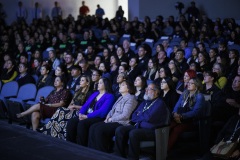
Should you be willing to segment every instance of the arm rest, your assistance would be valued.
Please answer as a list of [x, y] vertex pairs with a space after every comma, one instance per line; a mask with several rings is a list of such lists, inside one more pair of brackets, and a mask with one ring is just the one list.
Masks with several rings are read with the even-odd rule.
[[165, 160], [167, 157], [168, 142], [169, 136], [169, 131], [170, 127], [169, 125], [165, 125], [160, 128], [155, 129], [156, 145], [156, 160]]

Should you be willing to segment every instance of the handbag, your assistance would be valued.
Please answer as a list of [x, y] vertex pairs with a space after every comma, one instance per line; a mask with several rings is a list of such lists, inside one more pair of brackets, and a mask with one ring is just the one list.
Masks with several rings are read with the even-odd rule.
[[240, 129], [239, 124], [240, 120], [238, 120], [233, 133], [229, 140], [224, 142], [223, 140], [221, 141], [216, 145], [211, 148], [211, 152], [213, 155], [213, 156], [225, 159], [228, 159], [232, 154], [235, 150], [239, 142], [239, 138], [240, 138], [239, 136], [236, 142], [235, 140], [233, 143], [232, 139], [233, 139], [235, 135], [237, 130]]
[[228, 159], [232, 154], [235, 150], [238, 144], [238, 141], [232, 142], [226, 141], [228, 142], [220, 141], [219, 143], [212, 148], [211, 149], [211, 153], [212, 153], [214, 157], [220, 157], [218, 158]]

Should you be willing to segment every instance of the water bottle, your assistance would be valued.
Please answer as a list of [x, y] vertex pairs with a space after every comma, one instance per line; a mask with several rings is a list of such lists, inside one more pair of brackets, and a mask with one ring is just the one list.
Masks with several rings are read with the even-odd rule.
[[43, 96], [40, 97], [40, 102], [41, 104], [45, 104], [45, 100]]

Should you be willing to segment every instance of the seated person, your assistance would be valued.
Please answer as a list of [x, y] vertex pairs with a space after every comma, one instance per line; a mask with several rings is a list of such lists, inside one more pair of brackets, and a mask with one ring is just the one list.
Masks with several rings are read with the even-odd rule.
[[200, 80], [196, 78], [191, 78], [188, 83], [188, 87], [187, 88], [180, 97], [178, 101], [173, 110], [172, 114], [174, 119], [171, 124], [170, 129], [169, 139], [168, 146], [168, 150], [172, 149], [172, 148], [176, 142], [180, 134], [184, 132], [184, 131], [193, 130], [194, 128], [194, 119], [200, 118], [202, 113], [202, 109], [201, 109], [203, 106], [205, 101], [204, 96], [200, 93], [201, 87], [202, 89], [202, 84]]
[[4, 65], [5, 65], [5, 68], [1, 68], [3, 69], [3, 72], [1, 74], [1, 80], [4, 84], [5, 83], [12, 81], [16, 78], [17, 74], [17, 71], [16, 70], [14, 61], [11, 59], [10, 59], [6, 61]]
[[101, 62], [98, 69], [101, 71], [102, 71], [102, 77], [107, 78], [112, 81], [112, 77], [110, 73], [109, 74], [110, 68], [110, 66], [105, 62]]
[[51, 118], [51, 120], [43, 127], [38, 130], [38, 131], [43, 133], [44, 134], [49, 135], [53, 137], [56, 137], [61, 139], [66, 140], [66, 126], [69, 119], [76, 117], [78, 117], [78, 113], [82, 106], [86, 101], [90, 95], [91, 94], [90, 85], [90, 77], [83, 75], [82, 77], [81, 75], [79, 90], [75, 92], [75, 93], [71, 102], [68, 108], [62, 107], [58, 108], [57, 110]]
[[172, 112], [174, 107], [176, 104], [178, 100], [179, 96], [180, 95], [176, 92], [173, 80], [169, 77], [166, 77], [162, 79], [161, 83], [160, 87], [161, 85], [161, 91], [160, 96], [168, 107], [169, 107], [170, 111]]
[[91, 76], [92, 74], [92, 72], [89, 66], [89, 64], [87, 60], [83, 59], [81, 60], [80, 61], [78, 65], [81, 67], [82, 71], [82, 75], [84, 75]]
[[88, 147], [96, 149], [102, 151], [106, 152], [110, 152], [112, 148], [112, 138], [115, 134], [115, 131], [117, 127], [125, 125], [128, 125], [130, 121], [130, 117], [132, 113], [137, 105], [137, 101], [134, 95], [135, 91], [133, 84], [129, 81], [123, 81], [120, 85], [119, 92], [121, 93], [121, 97], [118, 98], [118, 99], [113, 106], [112, 110], [109, 112], [104, 122], [99, 122], [91, 126], [89, 133], [88, 143]]
[[145, 89], [147, 85], [147, 83], [146, 78], [141, 75], [140, 75], [136, 77], [134, 83], [134, 84], [136, 91], [135, 96], [138, 102], [139, 105], [144, 99]]
[[129, 68], [127, 72], [127, 74], [129, 78], [129, 80], [134, 81], [138, 75], [141, 75], [141, 73], [138, 67], [137, 68], [138, 62], [138, 60], [136, 56], [134, 57], [132, 57], [129, 61]]
[[56, 77], [54, 83], [55, 90], [52, 91], [47, 97], [45, 101], [45, 103], [38, 103], [34, 105], [27, 110], [23, 112], [16, 114], [17, 118], [21, 118], [27, 115], [32, 114], [32, 124], [33, 132], [34, 130], [35, 132], [39, 125], [39, 120], [42, 118], [51, 118], [52, 116], [58, 108], [59, 107], [63, 107], [67, 105], [70, 97], [70, 93], [66, 88], [65, 90], [65, 85], [64, 78], [62, 77]]
[[224, 68], [223, 65], [219, 63], [215, 63], [213, 66], [212, 71], [216, 73], [217, 73], [218, 76], [216, 80], [215, 84], [218, 88], [223, 89], [224, 87], [227, 83], [227, 79], [224, 74], [224, 70], [223, 72]]
[[217, 73], [215, 73], [211, 71], [206, 71], [204, 74], [204, 81], [202, 93], [206, 96], [210, 96], [211, 108], [211, 115], [212, 121], [218, 120], [221, 119], [221, 118], [225, 112], [221, 112], [221, 106], [220, 108], [222, 101], [221, 103], [220, 97], [222, 97], [222, 93], [220, 89], [214, 84], [217, 78]]
[[[139, 159], [140, 149], [140, 144], [139, 146], [140, 141], [151, 140], [155, 141], [155, 133], [154, 129], [161, 126], [165, 124], [168, 114], [168, 108], [159, 96], [160, 90], [159, 86], [153, 83], [150, 83], [147, 88], [144, 98], [145, 100], [141, 103], [133, 114], [131, 120], [130, 125], [125, 126], [121, 126], [116, 129], [115, 136], [115, 141], [114, 154], [119, 155], [117, 156], [127, 157], [130, 159]], [[128, 147], [128, 157], [125, 152], [126, 151], [126, 147]]]
[[46, 86], [53, 86], [54, 81], [53, 80], [52, 76], [50, 75], [51, 67], [50, 69], [49, 65], [45, 64], [47, 65], [42, 65], [41, 68], [41, 75], [38, 80], [36, 84], [37, 88], [39, 89]]
[[94, 91], [97, 91], [98, 89], [98, 83], [101, 78], [102, 72], [99, 70], [93, 70], [91, 77], [91, 84], [90, 89]]
[[35, 81], [33, 77], [28, 73], [28, 69], [27, 64], [23, 63], [20, 63], [19, 66], [19, 74], [16, 78], [15, 81], [17, 81], [19, 85], [19, 87], [20, 87], [26, 84], [31, 83], [35, 84]]
[[238, 76], [235, 76], [234, 80], [233, 80], [231, 88], [228, 87], [224, 89], [224, 96], [220, 99], [224, 101], [222, 105], [224, 107], [224, 111], [223, 112], [225, 116], [221, 118], [223, 119], [222, 120], [226, 122], [226, 120], [227, 120], [237, 112], [238, 108], [240, 108], [240, 79], [240, 75], [236, 75]]
[[183, 93], [185, 89], [187, 89], [189, 83], [188, 83], [191, 78], [195, 78], [197, 76], [195, 71], [193, 70], [188, 69], [188, 70], [185, 71], [183, 78], [183, 80], [179, 80], [176, 87], [176, 91], [178, 94], [182, 94]]
[[155, 76], [156, 78], [158, 73], [157, 70], [157, 62], [155, 58], [151, 58], [148, 60], [148, 64], [147, 71], [146, 69], [143, 73], [143, 76], [146, 78], [148, 83], [153, 82], [155, 78]]
[[80, 66], [73, 66], [71, 72], [70, 80], [68, 81], [67, 86], [67, 90], [68, 88], [73, 95], [77, 89], [76, 87], [79, 85], [80, 81], [81, 71], [82, 71]]
[[106, 116], [111, 109], [113, 105], [114, 101], [114, 95], [110, 93], [111, 91], [111, 85], [110, 81], [106, 78], [102, 78], [99, 80], [98, 87], [98, 91], [94, 92], [88, 99], [84, 104], [80, 110], [78, 116], [70, 119], [68, 122], [66, 129], [67, 133], [67, 135], [66, 139], [69, 141], [74, 142], [80, 145], [87, 146], [88, 142], [88, 136], [89, 128], [94, 124], [98, 122], [103, 121], [106, 117]]
[[[240, 110], [239, 108], [238, 114], [233, 115], [227, 122], [221, 130], [218, 135], [217, 138], [214, 143], [215, 145], [210, 149], [213, 150], [216, 145], [220, 142], [222, 141], [227, 143], [228, 142], [235, 142], [239, 140], [240, 134], [240, 129], [239, 125], [240, 119]], [[239, 143], [238, 141], [238, 146], [233, 150], [229, 158], [229, 159], [234, 160], [236, 160], [240, 158], [240, 152]], [[204, 159], [213, 159], [213, 156], [210, 154], [205, 154]]]
[[51, 50], [47, 53], [49, 54], [48, 62], [46, 62], [50, 65], [51, 63], [51, 67], [52, 69], [51, 74], [54, 74], [54, 72], [60, 64], [60, 60], [57, 58], [57, 54], [55, 50]]
[[118, 99], [121, 95], [119, 91], [120, 86], [122, 82], [128, 79], [127, 75], [123, 73], [119, 73], [117, 77], [116, 83], [112, 85], [112, 87], [113, 93], [115, 97], [115, 99]]

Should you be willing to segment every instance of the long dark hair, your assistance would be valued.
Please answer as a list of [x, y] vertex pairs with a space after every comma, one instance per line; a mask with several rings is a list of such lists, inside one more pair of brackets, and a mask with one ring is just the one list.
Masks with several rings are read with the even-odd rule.
[[77, 101], [78, 101], [79, 105], [83, 105], [81, 104], [85, 103], [87, 97], [89, 93], [89, 90], [91, 94], [90, 87], [91, 78], [89, 76], [83, 75], [82, 74], [81, 78], [85, 78], [86, 80], [89, 84], [84, 91], [83, 93], [83, 88], [81, 88], [77, 91], [75, 93], [73, 98], [74, 102]]
[[135, 79], [138, 77], [141, 79], [142, 83], [141, 91], [142, 90], [144, 90], [147, 86], [147, 82], [145, 77], [141, 75], [138, 75]]
[[134, 86], [132, 82], [130, 80], [126, 80], [121, 83], [126, 83], [128, 89], [128, 93], [133, 95], [133, 93], [134, 95], [136, 91]]
[[[197, 89], [195, 93], [189, 98], [189, 106], [192, 106], [196, 101], [197, 94], [200, 93], [201, 89], [202, 91], [202, 84], [201, 80], [200, 80], [197, 78], [192, 78], [189, 80], [193, 80], [194, 83]], [[182, 95], [183, 95], [183, 101], [184, 101], [188, 98], [189, 94], [190, 94], [188, 90], [185, 90]]]
[[164, 78], [163, 78], [166, 82], [170, 90], [174, 90], [175, 88], [174, 82], [173, 81], [171, 77], [166, 77]]
[[[85, 78], [86, 80], [89, 84], [84, 92], [85, 92], [85, 93], [89, 91], [91, 82], [91, 78], [90, 77], [86, 75], [82, 75], [80, 78], [81, 81], [81, 78]], [[82, 92], [82, 89], [84, 88], [80, 88], [79, 91]]]
[[112, 93], [112, 85], [111, 81], [107, 78], [101, 78], [104, 84], [105, 90], [107, 93]]

